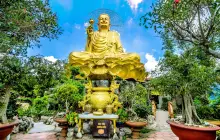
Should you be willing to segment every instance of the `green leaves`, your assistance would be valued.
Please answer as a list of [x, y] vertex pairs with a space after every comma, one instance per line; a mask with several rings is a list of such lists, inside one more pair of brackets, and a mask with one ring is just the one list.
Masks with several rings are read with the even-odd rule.
[[56, 100], [57, 99], [58, 99], [60, 104], [64, 104], [65, 102], [69, 105], [65, 107], [73, 106], [71, 107], [74, 109], [78, 108], [78, 102], [82, 100], [83, 99], [84, 87], [80, 82], [72, 80], [69, 80], [67, 81], [61, 85], [58, 85], [54, 90]]
[[79, 116], [78, 115], [76, 112], [72, 112], [67, 114], [66, 113], [66, 118], [68, 122], [69, 125], [74, 126], [74, 124], [78, 123]]
[[160, 69], [160, 76], [153, 78], [150, 82], [151, 86], [162, 93], [167, 94], [175, 95], [176, 94], [184, 94], [189, 93], [193, 95], [194, 98], [197, 95], [205, 94], [206, 92], [211, 90], [211, 86], [215, 84], [218, 73], [214, 70], [215, 66], [212, 59], [207, 60], [204, 64], [203, 60], [197, 59], [197, 50], [193, 49], [186, 51], [179, 55], [175, 55], [170, 51], [166, 51], [164, 57], [165, 58], [161, 60], [159, 65]]
[[57, 18], [55, 14], [50, 9], [48, 1], [37, 0], [31, 1], [24, 0], [18, 1], [9, 1], [5, 2], [4, 0], [0, 0], [0, 13], [1, 17], [0, 22], [0, 40], [1, 44], [0, 48], [0, 52], [21, 54], [23, 55], [27, 53], [27, 48], [35, 46], [39, 46], [39, 37], [45, 37], [51, 39], [57, 38], [58, 35], [61, 34], [61, 30], [57, 23]]
[[[220, 29], [220, 3], [215, 0], [181, 0], [181, 2], [175, 5], [172, 0], [157, 0], [152, 7], [152, 11], [147, 13], [141, 17], [140, 21], [140, 25], [144, 26], [146, 28], [152, 28], [160, 35], [164, 42], [165, 48], [175, 47], [180, 48], [187, 48], [187, 46], [195, 46], [199, 49], [206, 53], [206, 55], [210, 55], [213, 57], [220, 58], [220, 54], [218, 51], [220, 44], [219, 45]], [[171, 46], [170, 41], [175, 45]]]

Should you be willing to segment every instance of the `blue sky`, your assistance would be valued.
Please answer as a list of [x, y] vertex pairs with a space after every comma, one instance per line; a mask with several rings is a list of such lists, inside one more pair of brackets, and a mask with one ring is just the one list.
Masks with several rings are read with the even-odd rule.
[[143, 26], [139, 26], [139, 21], [141, 16], [147, 12], [151, 10], [150, 7], [154, 0], [50, 0], [50, 4], [53, 11], [57, 14], [58, 18], [58, 22], [62, 29], [64, 30], [62, 35], [60, 35], [58, 39], [50, 41], [44, 38], [41, 39], [41, 47], [39, 48], [29, 49], [28, 54], [31, 55], [37, 55], [39, 54], [49, 58], [53, 59], [53, 57], [57, 59], [66, 59], [71, 51], [83, 51], [85, 47], [86, 36], [85, 31], [85, 23], [88, 22], [89, 16], [92, 11], [102, 8], [109, 9], [115, 11], [121, 18], [123, 22], [123, 27], [118, 30], [121, 36], [121, 39], [123, 46], [126, 50], [126, 52], [133, 52], [138, 53], [141, 57], [141, 62], [146, 64], [147, 69], [149, 70], [154, 67], [157, 63], [158, 58], [162, 57], [163, 53], [161, 49], [162, 49], [162, 42], [158, 35], [154, 33], [153, 29], [146, 30]]

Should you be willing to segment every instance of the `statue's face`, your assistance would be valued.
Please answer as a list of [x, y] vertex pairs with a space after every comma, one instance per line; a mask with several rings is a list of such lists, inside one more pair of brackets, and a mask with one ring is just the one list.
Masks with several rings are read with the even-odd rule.
[[101, 14], [99, 18], [98, 27], [99, 25], [99, 30], [105, 29], [109, 30], [110, 26], [110, 19], [108, 15], [106, 14]]

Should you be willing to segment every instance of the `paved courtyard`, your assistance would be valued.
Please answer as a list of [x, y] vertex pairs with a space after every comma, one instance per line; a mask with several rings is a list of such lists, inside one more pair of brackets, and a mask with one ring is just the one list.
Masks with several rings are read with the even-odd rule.
[[[58, 128], [54, 129], [54, 126], [50, 125], [46, 125], [40, 122], [39, 123], [35, 123], [34, 128], [33, 128], [26, 134], [21, 133], [15, 134], [11, 136], [11, 140], [74, 140], [77, 138], [66, 138], [60, 137], [56, 134], [59, 132], [60, 132], [60, 128]], [[139, 139], [137, 140], [178, 140], [178, 137], [175, 136], [170, 129], [169, 125], [165, 124], [164, 125], [160, 125], [156, 127], [156, 131], [153, 131], [142, 135], [145, 135], [145, 138]], [[83, 136], [82, 140], [88, 140], [93, 139], [91, 135], [83, 135]], [[131, 138], [127, 138], [126, 140], [132, 140]], [[98, 140], [102, 140], [103, 139], [99, 139], [95, 138]]]
[[[61, 138], [63, 137], [57, 138], [56, 133], [57, 132], [43, 132], [41, 133], [24, 134], [19, 134], [12, 136], [12, 140], [75, 140], [75, 138], [71, 139], [73, 138]], [[180, 140], [171, 132], [153, 132], [155, 133], [150, 134], [148, 138], [140, 139], [138, 140]], [[90, 137], [89, 137], [88, 135], [83, 137], [83, 140], [88, 140], [92, 138]], [[131, 138], [129, 138], [126, 140], [131, 140]], [[101, 140], [99, 139], [98, 139], [96, 140]]]

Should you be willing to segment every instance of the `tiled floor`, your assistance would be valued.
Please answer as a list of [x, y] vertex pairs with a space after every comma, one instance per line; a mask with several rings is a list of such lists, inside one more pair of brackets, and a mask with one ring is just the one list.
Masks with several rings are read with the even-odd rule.
[[[42, 132], [44, 133], [40, 133], [26, 134], [19, 134], [12, 136], [12, 140], [66, 140], [65, 138], [59, 138], [57, 139], [56, 134], [55, 136], [56, 132]], [[179, 140], [178, 137], [177, 137], [171, 132], [155, 132], [151, 134], [150, 134], [148, 138], [142, 139], [143, 140]], [[72, 138], [68, 139], [71, 140], [71, 139]]]
[[13, 135], [11, 140], [57, 140], [56, 135], [55, 136], [56, 132], [44, 132], [42, 133], [38, 133], [28, 134], [24, 134], [18, 133], [20, 134]]
[[146, 139], [148, 140], [179, 140], [178, 136], [177, 138], [176, 135], [171, 132], [156, 132], [154, 133], [148, 136], [150, 137]]

